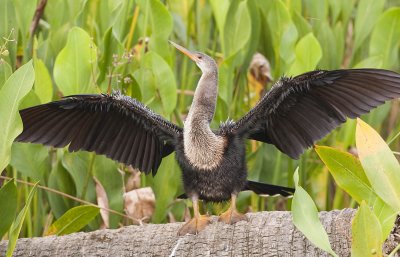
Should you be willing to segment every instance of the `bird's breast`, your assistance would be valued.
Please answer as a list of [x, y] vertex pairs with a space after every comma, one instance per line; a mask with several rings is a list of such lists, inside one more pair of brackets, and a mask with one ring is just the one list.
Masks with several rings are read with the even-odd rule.
[[210, 170], [214, 169], [219, 166], [222, 161], [225, 147], [226, 143], [226, 138], [216, 135], [210, 130], [209, 131], [205, 130], [199, 131], [187, 129], [184, 129], [184, 152], [185, 156], [192, 165], [198, 169], [205, 170]]

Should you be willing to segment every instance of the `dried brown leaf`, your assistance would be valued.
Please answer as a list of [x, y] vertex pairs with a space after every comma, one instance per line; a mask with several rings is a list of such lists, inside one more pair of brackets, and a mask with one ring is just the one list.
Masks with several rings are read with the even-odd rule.
[[[95, 190], [96, 188], [97, 204], [101, 207], [109, 209], [108, 198], [106, 192], [103, 186], [100, 182], [96, 177], [93, 177], [94, 180], [96, 185]], [[103, 228], [109, 228], [109, 212], [103, 209], [100, 209], [100, 212], [104, 225], [100, 226]]]
[[155, 209], [155, 196], [153, 191], [151, 187], [144, 187], [146, 188], [141, 188], [129, 191], [124, 194], [124, 206], [126, 211], [128, 215], [140, 220], [149, 220], [153, 214]]

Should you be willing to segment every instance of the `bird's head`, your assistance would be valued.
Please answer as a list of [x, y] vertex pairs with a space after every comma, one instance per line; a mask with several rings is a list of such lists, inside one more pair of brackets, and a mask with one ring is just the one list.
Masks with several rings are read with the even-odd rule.
[[217, 65], [214, 59], [207, 55], [203, 53], [195, 51], [190, 51], [187, 49], [171, 41], [169, 41], [171, 44], [181, 52], [187, 56], [196, 63], [197, 66], [201, 69], [203, 73], [207, 73], [212, 71], [217, 70]]

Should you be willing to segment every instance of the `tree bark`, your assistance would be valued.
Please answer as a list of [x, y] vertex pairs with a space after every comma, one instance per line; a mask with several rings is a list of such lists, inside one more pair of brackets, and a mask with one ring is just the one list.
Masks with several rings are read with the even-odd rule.
[[[110, 256], [114, 257], [121, 256], [283, 256], [287, 257], [294, 256], [329, 256], [328, 254], [317, 248], [305, 238], [303, 234], [293, 226], [291, 212], [281, 212], [276, 211], [272, 212], [248, 213], [249, 222], [240, 222], [235, 225], [227, 225], [216, 221], [218, 217], [213, 217], [213, 223], [197, 235], [187, 235], [179, 238], [176, 234], [182, 223], [175, 223], [158, 225], [152, 224], [140, 226], [130, 226], [112, 230], [102, 230], [86, 233], [76, 233], [64, 236], [52, 236], [37, 238], [29, 238], [19, 239], [13, 256]], [[339, 256], [350, 256], [351, 246], [351, 220], [356, 210], [345, 209], [340, 211], [320, 212], [320, 219], [328, 233], [332, 247]], [[387, 253], [398, 244], [400, 239], [392, 234], [385, 244], [384, 248]], [[7, 247], [7, 241], [0, 241], [0, 255], [4, 255]]]

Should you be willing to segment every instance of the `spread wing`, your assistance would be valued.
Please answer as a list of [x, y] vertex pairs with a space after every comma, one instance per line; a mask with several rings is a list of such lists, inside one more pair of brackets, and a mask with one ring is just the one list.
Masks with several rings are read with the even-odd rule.
[[347, 69], [349, 70], [315, 71], [306, 73], [293, 78], [281, 78], [260, 101], [257, 105], [238, 121], [223, 125], [220, 129], [228, 133], [238, 133], [251, 139], [273, 144], [281, 151], [293, 158], [297, 158], [316, 141], [322, 138], [337, 126], [346, 121], [346, 117], [353, 118], [358, 117], [388, 100], [400, 97], [400, 74], [390, 71], [378, 69]]
[[67, 97], [60, 100], [28, 108], [20, 111], [24, 129], [22, 133], [17, 137], [16, 141], [37, 143], [57, 147], [63, 147], [69, 144], [69, 151], [85, 150], [103, 154], [112, 159], [127, 164], [147, 173], [151, 172], [155, 175], [163, 157], [171, 153], [174, 149], [175, 139], [181, 133], [182, 129], [153, 112], [138, 101], [123, 95], [117, 91], [110, 95], [103, 94], [99, 95], [76, 95]]

